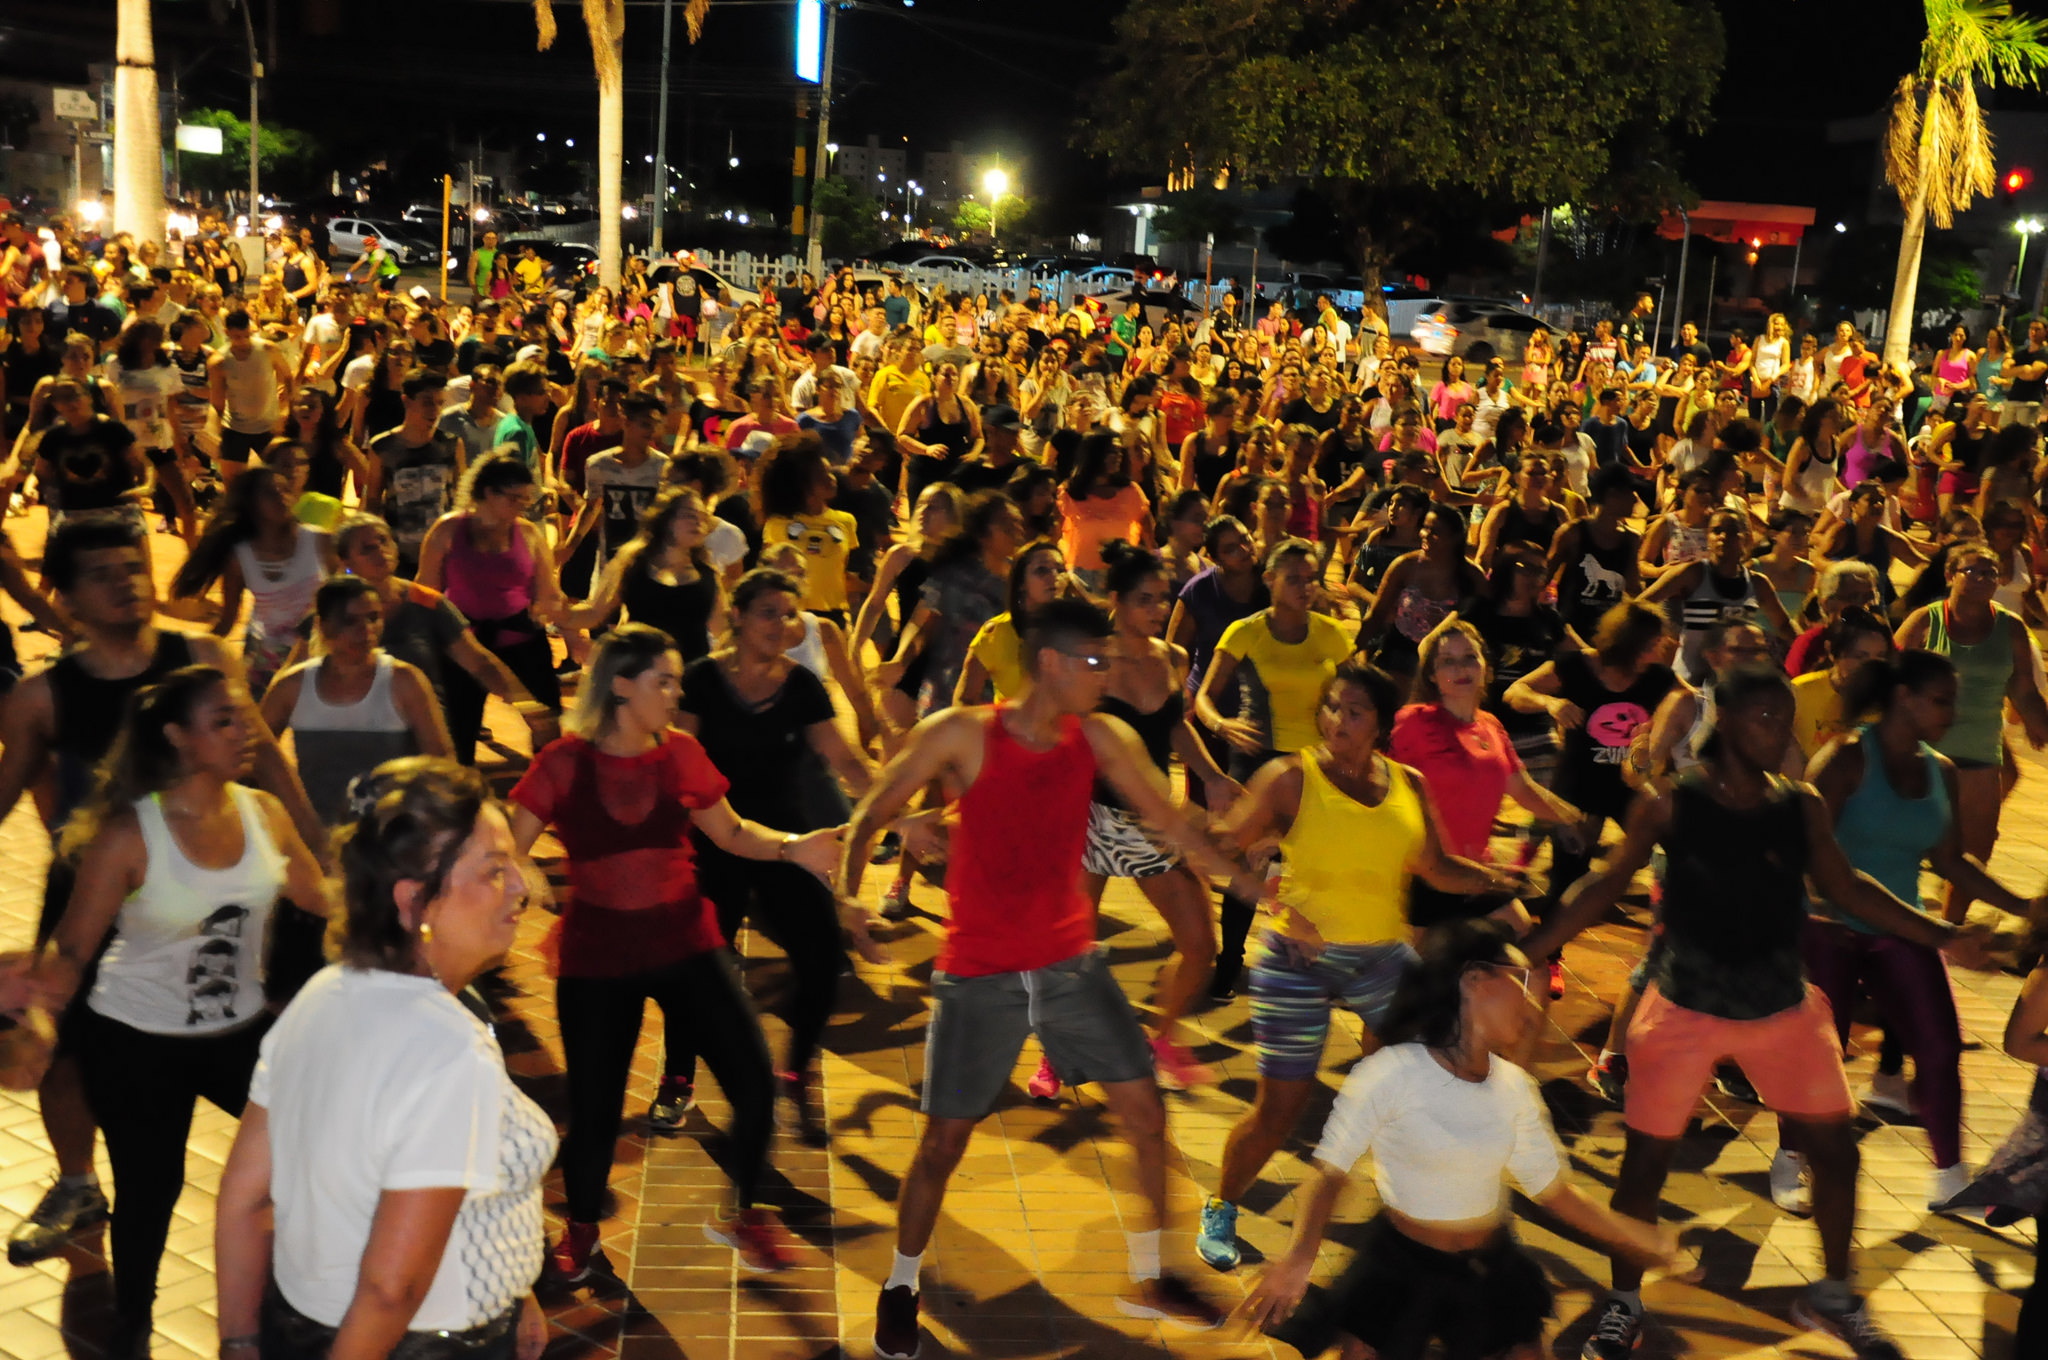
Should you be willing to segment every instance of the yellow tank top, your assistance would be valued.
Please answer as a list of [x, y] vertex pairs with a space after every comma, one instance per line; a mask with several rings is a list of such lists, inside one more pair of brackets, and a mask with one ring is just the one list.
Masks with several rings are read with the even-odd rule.
[[1301, 753], [1303, 779], [1299, 810], [1281, 843], [1284, 860], [1278, 900], [1308, 920], [1329, 944], [1381, 943], [1408, 939], [1407, 906], [1412, 864], [1424, 839], [1424, 814], [1416, 789], [1398, 765], [1388, 761], [1389, 787], [1378, 806], [1367, 807], [1331, 784], [1310, 748]]

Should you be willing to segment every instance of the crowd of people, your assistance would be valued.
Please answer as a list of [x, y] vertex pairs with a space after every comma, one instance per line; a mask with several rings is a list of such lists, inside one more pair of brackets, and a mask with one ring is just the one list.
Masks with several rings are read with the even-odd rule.
[[[1190, 1017], [1244, 999], [1259, 1077], [1191, 1236], [1202, 1262], [1232, 1271], [1250, 1191], [1312, 1105], [1337, 1007], [1362, 1019], [1368, 1043], [1324, 1126], [1291, 1246], [1254, 1287], [1250, 1314], [1308, 1350], [1344, 1339], [1382, 1357], [1507, 1355], [1541, 1337], [1551, 1288], [1509, 1231], [1502, 1177], [1616, 1256], [1584, 1355], [1623, 1360], [1643, 1329], [1643, 1269], [1683, 1264], [1656, 1205], [1687, 1123], [1710, 1084], [1779, 1115], [1771, 1197], [1819, 1226], [1823, 1271], [1794, 1311], [1867, 1357], [1899, 1354], [1851, 1285], [1859, 1103], [1919, 1112], [1931, 1152], [1929, 1207], [1958, 1204], [1985, 1184], [1961, 1159], [1961, 1034], [1945, 968], [1989, 958], [1973, 902], [2025, 916], [2034, 904], [1985, 872], [2020, 740], [2048, 744], [2039, 650], [2048, 509], [2039, 424], [2048, 340], [1955, 337], [1916, 369], [1886, 371], [1846, 322], [1825, 347], [1778, 316], [1716, 356], [1689, 323], [1661, 356], [1637, 307], [1467, 374], [1332, 308], [1159, 316], [803, 275], [728, 309], [653, 289], [640, 266], [617, 293], [483, 266], [467, 307], [317, 264], [316, 241], [283, 240], [258, 280], [122, 243], [51, 265], [17, 220], [0, 221], [9, 494], [49, 515], [39, 574], [0, 552], [0, 586], [64, 645], [0, 709], [0, 810], [31, 794], [56, 845], [36, 952], [0, 968], [0, 1003], [56, 1017], [51, 1042], [5, 1048], [36, 1079], [59, 1177], [8, 1243], [16, 1264], [47, 1257], [110, 1213], [92, 1168], [96, 1128], [110, 1156], [120, 1354], [144, 1345], [191, 1112], [201, 1095], [242, 1120], [218, 1204], [222, 1356], [538, 1354], [537, 1277], [573, 1287], [591, 1272], [646, 999], [662, 1012], [664, 1063], [648, 1124], [681, 1127], [703, 1062], [730, 1105], [730, 1203], [705, 1228], [751, 1271], [780, 1270], [800, 1253], [760, 1191], [777, 1121], [827, 1146], [818, 1057], [856, 953], [883, 962], [913, 913], [938, 921], [918, 1144], [901, 1186], [895, 1255], [877, 1302], [876, 1354], [918, 1354], [920, 1272], [950, 1177], [1033, 1037], [1043, 1055], [1026, 1098], [1094, 1084], [1135, 1155], [1126, 1314], [1210, 1328], [1225, 1311], [1166, 1261], [1168, 1088], [1210, 1084]], [[1587, 1082], [1623, 1109], [1629, 1140], [1610, 1208], [1573, 1189], [1526, 1065], [1558, 1036], [1537, 1022], [1568, 984], [1558, 953], [1648, 871], [1657, 926]], [[567, 884], [547, 943], [566, 1074], [563, 1230], [544, 1242], [538, 1184], [558, 1155], [556, 1124], [510, 1081], [472, 982], [502, 957], [539, 879], [527, 856], [544, 831], [563, 847]], [[1133, 879], [1173, 945], [1156, 997], [1129, 998], [1096, 947], [1098, 903], [1109, 879]], [[1382, 1209], [1326, 1300], [1301, 1307], [1324, 1227], [1368, 1152]], [[786, 1048], [774, 1055], [730, 947], [747, 925], [789, 957]], [[1852, 1093], [1843, 1068], [1851, 1015], [1868, 1000], [1888, 1035], [1873, 1087]], [[2038, 977], [2011, 1038], [2029, 1062], [2042, 1042]], [[506, 747], [487, 718], [493, 695], [526, 724], [530, 751]], [[502, 801], [474, 770], [480, 759], [518, 774]], [[891, 878], [873, 914], [857, 903], [872, 866]], [[2020, 1351], [2048, 1340], [2031, 1302]]]

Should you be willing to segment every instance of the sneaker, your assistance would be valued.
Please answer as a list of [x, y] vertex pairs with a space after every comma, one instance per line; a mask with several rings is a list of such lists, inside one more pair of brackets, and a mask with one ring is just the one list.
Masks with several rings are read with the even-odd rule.
[[1580, 1360], [1626, 1360], [1633, 1355], [1642, 1330], [1642, 1316], [1624, 1301], [1610, 1297], [1602, 1307], [1592, 1332], [1582, 1347]]
[[1761, 1103], [1753, 1086], [1739, 1067], [1731, 1064], [1723, 1064], [1715, 1069], [1714, 1084], [1718, 1091], [1729, 1099], [1751, 1104]]
[[691, 1080], [672, 1075], [663, 1077], [655, 1097], [650, 1105], [647, 1117], [650, 1125], [659, 1129], [674, 1130], [682, 1125], [688, 1112], [694, 1108], [694, 1086]]
[[1769, 1181], [1771, 1198], [1778, 1207], [1786, 1212], [1803, 1215], [1812, 1212], [1812, 1191], [1807, 1179], [1807, 1169], [1803, 1156], [1780, 1147], [1775, 1153], [1769, 1169]]
[[1845, 1343], [1858, 1360], [1903, 1360], [1903, 1352], [1869, 1313], [1865, 1300], [1852, 1299], [1848, 1307], [1837, 1310], [1815, 1298], [1811, 1289], [1793, 1304], [1792, 1319], [1798, 1325], [1835, 1337]]
[[1241, 1251], [1235, 1232], [1238, 1210], [1236, 1206], [1211, 1195], [1203, 1206], [1196, 1245], [1198, 1254], [1205, 1263], [1218, 1270], [1233, 1270], [1241, 1262]]
[[1561, 1000], [1565, 994], [1565, 978], [1560, 960], [1552, 959], [1548, 966], [1548, 983], [1550, 999], [1554, 1001]]
[[921, 1350], [921, 1331], [918, 1318], [919, 1294], [906, 1285], [882, 1289], [878, 1301], [874, 1340], [875, 1355], [886, 1360], [915, 1360]]
[[8, 1261], [15, 1266], [24, 1266], [55, 1256], [77, 1234], [105, 1222], [109, 1216], [108, 1201], [97, 1183], [68, 1186], [59, 1181], [45, 1192], [34, 1209], [14, 1228], [8, 1240]]
[[1624, 1103], [1628, 1070], [1626, 1054], [1606, 1053], [1588, 1071], [1588, 1084], [1609, 1103], [1619, 1106]]
[[570, 1285], [582, 1282], [591, 1272], [590, 1262], [598, 1241], [599, 1229], [595, 1223], [571, 1222], [566, 1223], [562, 1237], [550, 1247], [547, 1258], [548, 1271], [556, 1283]]
[[1215, 1084], [1214, 1071], [1201, 1063], [1183, 1046], [1163, 1037], [1151, 1040], [1157, 1071], [1163, 1085], [1171, 1089], [1186, 1090]]
[[794, 1246], [787, 1231], [773, 1212], [757, 1207], [742, 1210], [729, 1218], [707, 1222], [704, 1231], [709, 1240], [730, 1246], [737, 1252], [742, 1266], [751, 1272], [764, 1273], [782, 1270], [795, 1262]]
[[829, 1136], [821, 1107], [822, 1102], [815, 1078], [808, 1074], [786, 1072], [779, 1075], [783, 1090], [793, 1107], [794, 1123], [799, 1141], [806, 1147], [823, 1148], [829, 1146]]
[[888, 831], [882, 835], [870, 852], [869, 863], [876, 866], [889, 864], [895, 861], [901, 853], [902, 842], [900, 834], [894, 831]]
[[1190, 1330], [1212, 1330], [1220, 1326], [1226, 1316], [1225, 1312], [1178, 1275], [1167, 1273], [1153, 1279], [1138, 1282], [1117, 1298], [1117, 1307], [1125, 1316], [1170, 1321]]
[[1027, 1083], [1027, 1094], [1034, 1099], [1051, 1100], [1057, 1097], [1061, 1087], [1060, 1079], [1050, 1066], [1049, 1059], [1042, 1057], [1039, 1067]]
[[1902, 1117], [1911, 1118], [1916, 1114], [1910, 1092], [1910, 1086], [1903, 1074], [1880, 1073], [1873, 1074], [1869, 1085], [1860, 1096], [1862, 1104]]
[[1967, 1163], [1958, 1161], [1954, 1166], [1936, 1169], [1931, 1175], [1928, 1205], [1929, 1209], [1939, 1209], [1969, 1186], [1974, 1178], [1974, 1171]]
[[907, 918], [914, 909], [909, 896], [909, 883], [904, 880], [898, 880], [885, 890], [880, 903], [880, 914], [885, 921], [899, 921]]

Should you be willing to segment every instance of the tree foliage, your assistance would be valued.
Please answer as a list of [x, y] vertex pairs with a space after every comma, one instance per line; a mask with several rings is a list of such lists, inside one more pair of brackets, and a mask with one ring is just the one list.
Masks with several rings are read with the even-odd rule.
[[843, 178], [828, 177], [817, 186], [812, 210], [821, 218], [820, 236], [821, 248], [825, 256], [841, 259], [859, 258], [879, 248], [886, 239], [880, 220], [881, 207], [863, 187]]
[[[248, 188], [249, 154], [249, 124], [225, 109], [201, 109], [186, 114], [184, 123], [221, 129], [223, 149], [219, 156], [181, 152], [179, 164], [181, 183], [213, 192], [244, 191]], [[327, 157], [321, 145], [305, 132], [263, 121], [258, 132], [259, 175], [264, 193], [292, 196], [320, 189]]]
[[1421, 201], [1451, 191], [1517, 209], [1576, 201], [1643, 214], [1683, 196], [1666, 133], [1701, 130], [1725, 53], [1720, 20], [1704, 0], [1643, 0], [1610, 17], [1576, 0], [1528, 0], [1509, 7], [1461, 0], [1132, 0], [1117, 22], [1116, 68], [1090, 91], [1080, 142], [1122, 168], [1149, 174], [1188, 172], [1200, 184], [1227, 170], [1234, 184], [1298, 181], [1319, 189], [1335, 204], [1350, 233], [1353, 258], [1373, 273], [1423, 229]]

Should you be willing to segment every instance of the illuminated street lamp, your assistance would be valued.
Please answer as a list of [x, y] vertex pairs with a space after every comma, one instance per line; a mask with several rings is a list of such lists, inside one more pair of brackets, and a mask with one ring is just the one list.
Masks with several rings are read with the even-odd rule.
[[989, 199], [991, 242], [992, 248], [998, 243], [998, 224], [997, 220], [1001, 198], [1009, 192], [1010, 182], [1008, 174], [999, 165], [986, 171], [981, 183]]

